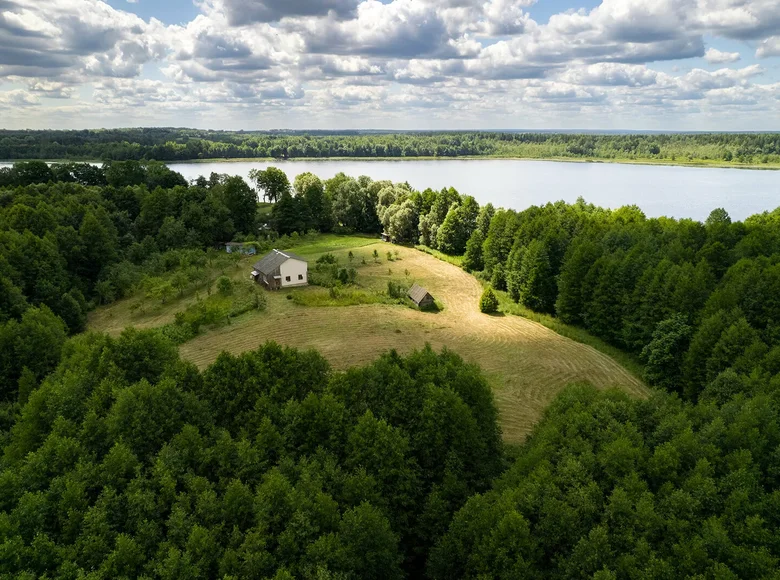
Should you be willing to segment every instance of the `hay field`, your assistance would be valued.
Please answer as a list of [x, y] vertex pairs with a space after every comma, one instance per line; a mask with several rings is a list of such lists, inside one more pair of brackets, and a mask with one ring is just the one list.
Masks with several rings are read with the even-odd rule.
[[[479, 313], [478, 304], [482, 287], [474, 277], [455, 266], [417, 250], [364, 239], [346, 238], [342, 244], [331, 235], [326, 243], [298, 247], [292, 250], [313, 262], [322, 253], [330, 251], [339, 257], [341, 264], [347, 265], [347, 252], [352, 249], [359, 274], [358, 281], [365, 288], [383, 289], [389, 279], [420, 283], [425, 286], [445, 308], [439, 313], [423, 313], [404, 306], [380, 304], [320, 308], [300, 306], [287, 299], [287, 291], [268, 293], [268, 307], [265, 312], [246, 315], [229, 325], [200, 336], [181, 346], [181, 355], [201, 367], [208, 366], [224, 350], [235, 353], [253, 349], [269, 340], [296, 347], [318, 349], [338, 370], [370, 362], [382, 352], [391, 349], [407, 352], [429, 343], [437, 349], [447, 346], [468, 361], [479, 364], [494, 386], [505, 439], [509, 442], [520, 442], [525, 438], [548, 404], [565, 385], [578, 381], [588, 381], [599, 388], [618, 387], [636, 396], [647, 396], [649, 389], [611, 358], [591, 347], [561, 336], [538, 323], [517, 316], [490, 316]], [[399, 251], [398, 260], [387, 261], [387, 251]], [[328, 292], [318, 288], [304, 288], [291, 292]], [[374, 249], [378, 250], [381, 262], [375, 265], [372, 255]]]

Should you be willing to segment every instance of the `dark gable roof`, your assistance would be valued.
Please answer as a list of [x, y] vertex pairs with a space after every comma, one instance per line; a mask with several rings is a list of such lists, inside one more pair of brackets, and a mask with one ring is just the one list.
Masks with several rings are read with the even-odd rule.
[[293, 259], [305, 262], [307, 261], [305, 259], [289, 252], [283, 252], [275, 249], [254, 264], [253, 268], [258, 272], [268, 275], [273, 273], [275, 271], [285, 262], [290, 259]]
[[408, 290], [408, 297], [418, 305], [425, 297], [429, 295], [428, 291], [422, 287], [416, 284], [415, 284]]

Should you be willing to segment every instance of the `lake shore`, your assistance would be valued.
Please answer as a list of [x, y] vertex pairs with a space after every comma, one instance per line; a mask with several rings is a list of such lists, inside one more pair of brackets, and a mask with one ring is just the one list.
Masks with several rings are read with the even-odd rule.
[[712, 160], [681, 161], [665, 159], [622, 159], [600, 158], [540, 157], [526, 157], [499, 155], [484, 155], [482, 156], [466, 156], [444, 157], [428, 156], [406, 157], [301, 157], [281, 159], [275, 158], [234, 158], [200, 159], [169, 161], [168, 164], [223, 162], [229, 163], [240, 162], [281, 162], [356, 161], [367, 162], [374, 161], [381, 162], [448, 161], [489, 160], [535, 161], [545, 161], [561, 163], [599, 163], [683, 167], [713, 168], [780, 171], [780, 163], [741, 164]]
[[[448, 161], [491, 160], [534, 161], [544, 161], [560, 163], [596, 163], [634, 165], [730, 169], [780, 171], [780, 163], [757, 163], [747, 164], [714, 160], [699, 160], [683, 161], [667, 159], [626, 159], [604, 158], [538, 157], [499, 155], [483, 155], [481, 156], [466, 156], [442, 157], [432, 156], [398, 157], [299, 157], [282, 159], [269, 157], [241, 158], [219, 158], [172, 160], [164, 161], [167, 165], [178, 164], [223, 163], [256, 162], [260, 163], [277, 162], [327, 162], [338, 161], [383, 162]], [[72, 162], [100, 164], [103, 162], [92, 159], [46, 159], [46, 163], [65, 163]], [[0, 164], [11, 164], [34, 159], [12, 159], [10, 160], [0, 160]]]

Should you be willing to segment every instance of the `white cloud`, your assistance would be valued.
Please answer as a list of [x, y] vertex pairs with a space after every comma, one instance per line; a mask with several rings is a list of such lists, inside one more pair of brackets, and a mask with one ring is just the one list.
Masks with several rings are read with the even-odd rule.
[[40, 103], [37, 97], [22, 89], [12, 90], [13, 91], [0, 92], [0, 109], [7, 108], [25, 108], [37, 105]]
[[641, 65], [636, 65], [613, 63], [599, 63], [591, 65], [570, 69], [561, 75], [561, 79], [573, 84], [597, 86], [618, 86], [643, 87], [655, 84], [659, 73]]
[[764, 40], [757, 49], [756, 54], [757, 58], [763, 58], [776, 57], [780, 56], [780, 34]]
[[705, 53], [704, 57], [707, 62], [711, 64], [716, 64], [731, 63], [739, 61], [741, 57], [738, 52], [724, 52], [711, 47]]
[[201, 13], [189, 22], [168, 26], [112, 7], [100, 0], [0, 0], [0, 79], [13, 85], [0, 98], [6, 118], [16, 102], [19, 110], [35, 106], [35, 116], [57, 111], [57, 119], [80, 119], [79, 115], [120, 119], [125, 126], [134, 115], [171, 124], [191, 113], [212, 123], [237, 118], [274, 120], [282, 111], [290, 125], [313, 126], [327, 118], [381, 127], [383, 119], [415, 128], [438, 122], [447, 127], [513, 124], [512, 119], [570, 119], [577, 127], [614, 117], [660, 119], [664, 115], [707, 115], [710, 121], [726, 110], [730, 122], [737, 120], [740, 97], [746, 116], [778, 107], [777, 70], [772, 61], [737, 69], [691, 70], [687, 57], [704, 57], [709, 64], [721, 65], [740, 61], [740, 53], [717, 50], [718, 38], [745, 40], [756, 47], [756, 57], [770, 59], [780, 56], [780, 11], [775, 0], [604, 0], [592, 10], [578, 9], [577, 3], [540, 25], [529, 16], [530, 0], [196, 0]]

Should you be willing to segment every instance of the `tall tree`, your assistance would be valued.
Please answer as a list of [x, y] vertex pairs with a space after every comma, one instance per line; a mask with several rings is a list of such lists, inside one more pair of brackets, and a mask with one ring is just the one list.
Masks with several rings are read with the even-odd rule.
[[284, 193], [289, 192], [291, 188], [289, 181], [285, 172], [275, 167], [269, 167], [264, 170], [251, 170], [249, 174], [250, 179], [254, 181], [258, 189], [262, 189], [264, 193], [263, 199], [274, 203], [279, 200]]
[[230, 217], [237, 231], [246, 234], [255, 232], [255, 222], [257, 206], [257, 197], [255, 193], [240, 176], [234, 176], [226, 179], [218, 189], [220, 197], [230, 213]]

